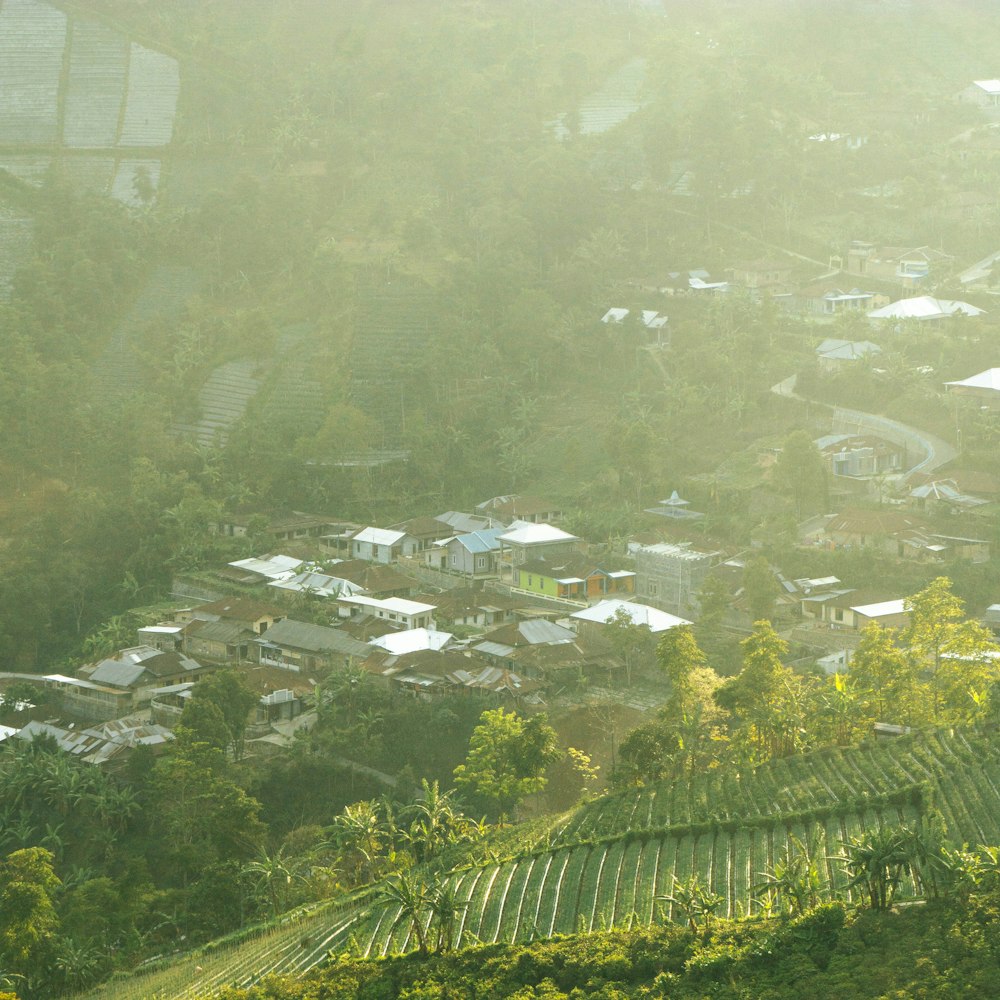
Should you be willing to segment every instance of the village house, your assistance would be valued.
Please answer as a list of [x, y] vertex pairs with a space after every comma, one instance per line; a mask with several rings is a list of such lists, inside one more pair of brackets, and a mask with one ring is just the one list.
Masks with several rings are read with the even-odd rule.
[[501, 545], [498, 564], [501, 574], [512, 581], [514, 569], [531, 559], [564, 557], [575, 551], [579, 538], [550, 524], [538, 524], [516, 522], [507, 531], [498, 538]]
[[352, 596], [341, 596], [337, 601], [339, 615], [345, 618], [367, 614], [391, 623], [399, 629], [433, 628], [433, 614], [437, 606], [402, 598], [379, 599], [360, 594]]
[[993, 409], [1000, 409], [1000, 368], [991, 368], [962, 380], [952, 381], [944, 383], [950, 395]]
[[507, 624], [486, 634], [471, 647], [472, 651], [498, 664], [513, 668], [515, 651], [528, 647], [567, 644], [573, 643], [577, 637], [573, 630], [544, 619], [537, 618]]
[[425, 551], [439, 541], [449, 537], [454, 534], [449, 525], [435, 517], [429, 516], [424, 516], [410, 519], [390, 526], [389, 530], [402, 532], [410, 538], [415, 539], [417, 544], [416, 553]]
[[131, 714], [135, 704], [133, 693], [130, 689], [95, 683], [85, 679], [58, 674], [50, 674], [43, 679], [46, 688], [54, 693], [60, 710], [74, 716], [90, 721], [106, 721]]
[[605, 570], [581, 554], [572, 553], [565, 557], [530, 559], [515, 567], [513, 571], [513, 586], [527, 592], [554, 599], [586, 603], [609, 594], [632, 594], [635, 589], [635, 572], [627, 570]]
[[509, 526], [517, 522], [536, 524], [551, 523], [562, 518], [562, 511], [559, 506], [547, 500], [532, 496], [507, 495], [492, 498], [476, 506], [477, 511]]
[[842, 280], [838, 282], [835, 278], [815, 282], [798, 290], [795, 295], [795, 302], [804, 313], [816, 316], [830, 317], [852, 312], [863, 312], [876, 306], [876, 293], [855, 287], [845, 286]]
[[400, 655], [427, 650], [443, 650], [451, 644], [454, 637], [451, 633], [423, 627], [385, 633], [369, 640], [369, 646], [382, 649], [395, 655]]
[[[91, 719], [110, 719], [124, 715], [149, 702], [153, 688], [169, 684], [195, 681], [214, 668], [179, 652], [166, 652], [149, 646], [139, 646], [120, 651], [117, 655], [81, 668], [79, 679], [61, 678], [54, 684], [67, 710]], [[107, 696], [107, 692], [118, 692], [117, 696], [113, 698]], [[88, 683], [68, 683], [71, 679]]]
[[619, 599], [606, 599], [591, 607], [573, 613], [569, 617], [576, 627], [579, 635], [583, 636], [604, 634], [609, 624], [614, 622], [617, 615], [624, 612], [630, 624], [648, 629], [651, 634], [658, 635], [670, 629], [680, 626], [691, 625], [692, 622], [647, 605]]
[[957, 481], [953, 479], [936, 480], [913, 487], [908, 494], [910, 504], [917, 509], [930, 511], [966, 512], [989, 506], [989, 501], [963, 492], [959, 489]]
[[155, 625], [139, 627], [136, 631], [138, 644], [148, 646], [163, 651], [179, 651], [183, 649], [184, 637], [187, 630], [197, 623], [163, 622]]
[[216, 529], [218, 533], [230, 537], [244, 537], [252, 531], [262, 536], [267, 536], [276, 541], [284, 541], [308, 539], [317, 539], [326, 534], [339, 532], [347, 528], [356, 529], [358, 525], [351, 525], [339, 518], [296, 511], [249, 511], [230, 515], [218, 522]]
[[194, 607], [178, 610], [173, 617], [179, 622], [211, 622], [224, 621], [241, 625], [257, 635], [262, 634], [285, 616], [285, 610], [251, 598], [235, 597], [224, 598]]
[[174, 735], [167, 729], [154, 723], [131, 724], [118, 720], [109, 720], [104, 724], [77, 730], [33, 720], [14, 733], [15, 738], [31, 743], [36, 739], [51, 740], [64, 752], [78, 760], [112, 770], [118, 770], [125, 766], [132, 751], [139, 746], [150, 747], [155, 755]]
[[985, 110], [1000, 108], [1000, 79], [984, 79], [974, 81], [959, 92], [958, 97], [959, 102], [972, 105]]
[[898, 300], [882, 307], [867, 312], [868, 319], [874, 322], [898, 321], [935, 322], [961, 317], [976, 317], [984, 314], [984, 310], [963, 301], [938, 298], [930, 295], [923, 295]]
[[306, 570], [287, 579], [273, 580], [268, 585], [280, 590], [323, 598], [334, 598], [343, 595], [349, 595], [361, 592], [362, 588], [342, 578], [333, 575], [312, 570]]
[[837, 546], [868, 547], [876, 548], [889, 554], [899, 556], [903, 555], [898, 537], [908, 531], [927, 531], [927, 523], [910, 513], [894, 510], [870, 510], [855, 508], [847, 508], [829, 519], [824, 528], [824, 535]]
[[753, 293], [773, 296], [789, 294], [792, 290], [791, 282], [793, 267], [788, 261], [769, 258], [760, 258], [756, 260], [741, 262], [729, 269], [733, 283], [741, 285]]
[[851, 629], [858, 631], [873, 623], [888, 628], [906, 627], [909, 618], [904, 599], [872, 599], [874, 595], [848, 588], [817, 593], [801, 597], [801, 610], [804, 618], [823, 623], [833, 628]]
[[254, 639], [250, 645], [250, 657], [254, 662], [297, 672], [317, 673], [340, 667], [356, 659], [362, 659], [368, 655], [370, 647], [338, 629], [287, 619], [276, 623], [266, 634]]
[[820, 370], [827, 373], [834, 373], [856, 367], [859, 362], [872, 363], [881, 352], [881, 347], [869, 341], [849, 341], [833, 338], [826, 338], [816, 349], [816, 357]]
[[355, 533], [351, 538], [351, 557], [356, 559], [385, 564], [393, 563], [402, 557], [412, 556], [421, 550], [421, 542], [404, 531], [367, 527]]
[[937, 281], [950, 270], [956, 260], [953, 256], [926, 246], [914, 248], [894, 247], [881, 247], [861, 241], [853, 241], [848, 248], [847, 259], [847, 272], [896, 284], [907, 290], [922, 287], [932, 275]]
[[433, 547], [424, 553], [425, 565], [436, 570], [464, 576], [470, 579], [484, 579], [498, 575], [498, 563], [501, 546], [500, 537], [508, 531], [506, 527], [479, 530], [466, 534], [459, 534], [435, 543]]
[[292, 556], [279, 554], [273, 555], [269, 554], [259, 558], [253, 557], [229, 562], [228, 566], [234, 571], [230, 576], [237, 582], [251, 584], [266, 582], [288, 578], [298, 572], [305, 560]]
[[439, 623], [446, 623], [448, 627], [455, 626], [470, 626], [482, 628], [495, 628], [514, 619], [515, 610], [521, 605], [510, 597], [491, 591], [463, 587], [445, 591], [432, 597], [436, 607], [435, 619]]
[[184, 637], [184, 650], [191, 655], [218, 662], [240, 662], [248, 658], [249, 644], [257, 634], [237, 621], [193, 621]]
[[358, 560], [349, 560], [334, 564], [330, 569], [331, 575], [352, 585], [356, 592], [359, 590], [370, 596], [378, 598], [401, 597], [408, 597], [415, 593], [418, 588], [417, 582], [400, 571], [397, 567]]
[[449, 533], [450, 536], [466, 534], [498, 527], [504, 527], [496, 518], [477, 514], [471, 514], [455, 511], [448, 511], [436, 516], [436, 520], [440, 521], [451, 529]]
[[630, 544], [629, 549], [635, 559], [636, 579], [636, 594], [639, 599], [662, 610], [678, 614], [697, 608], [697, 596], [710, 573], [722, 560], [722, 552], [700, 550], [687, 543], [664, 543], [648, 545]]
[[869, 435], [831, 434], [818, 439], [814, 442], [831, 474], [838, 477], [867, 478], [901, 470], [905, 467], [906, 450], [903, 446]]

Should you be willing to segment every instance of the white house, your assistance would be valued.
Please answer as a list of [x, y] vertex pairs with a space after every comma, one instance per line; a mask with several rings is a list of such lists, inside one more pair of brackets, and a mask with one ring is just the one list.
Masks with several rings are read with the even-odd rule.
[[402, 629], [428, 628], [433, 626], [433, 613], [436, 609], [435, 605], [394, 597], [386, 599], [379, 599], [362, 595], [338, 597], [341, 616], [346, 617], [367, 614], [398, 625]]
[[352, 558], [387, 564], [395, 561], [401, 557], [413, 555], [420, 550], [420, 541], [403, 531], [366, 527], [354, 534], [350, 541]]
[[633, 625], [646, 627], [655, 635], [679, 626], [692, 625], [690, 621], [646, 605], [618, 599], [607, 599], [591, 607], [574, 613], [569, 616], [572, 621], [578, 624], [583, 623], [585, 627], [602, 626], [611, 621], [619, 611], [625, 611]]

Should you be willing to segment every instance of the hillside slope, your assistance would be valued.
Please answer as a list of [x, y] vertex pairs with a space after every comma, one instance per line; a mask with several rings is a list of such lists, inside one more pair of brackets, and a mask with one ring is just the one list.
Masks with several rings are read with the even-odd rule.
[[[953, 843], [1000, 844], [1000, 740], [957, 733], [931, 733], [847, 750], [832, 749], [772, 762], [742, 774], [723, 769], [602, 798], [551, 820], [501, 831], [492, 839], [449, 859], [447, 873], [424, 872], [424, 878], [450, 882], [463, 906], [453, 935], [456, 948], [482, 942], [528, 942], [557, 935], [652, 924], [678, 916], [666, 900], [675, 882], [696, 874], [726, 901], [720, 912], [734, 918], [752, 911], [752, 888], [794, 837], [824, 860], [823, 895], [851, 897], [836, 857], [846, 839], [882, 825], [920, 825], [939, 815]], [[287, 916], [283, 923], [216, 944], [152, 974], [119, 981], [92, 995], [123, 1000], [153, 995], [178, 998], [205, 995], [225, 985], [247, 985], [270, 973], [299, 973], [322, 962], [329, 951], [374, 957], [412, 950], [410, 921], [373, 890]], [[911, 882], [903, 893], [920, 892]]]

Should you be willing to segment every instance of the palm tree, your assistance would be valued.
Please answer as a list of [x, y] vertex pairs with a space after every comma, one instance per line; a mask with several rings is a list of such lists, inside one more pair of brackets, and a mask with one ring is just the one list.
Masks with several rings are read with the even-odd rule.
[[677, 907], [682, 916], [686, 918], [690, 931], [696, 931], [699, 921], [703, 921], [706, 932], [710, 929], [711, 917], [725, 901], [724, 897], [713, 892], [707, 887], [702, 885], [698, 875], [694, 874], [687, 881], [681, 882], [675, 878], [671, 894], [658, 896], [657, 899], [668, 902]]
[[286, 857], [284, 853], [284, 847], [280, 847], [273, 855], [262, 849], [257, 859], [245, 865], [242, 869], [243, 873], [252, 877], [257, 888], [266, 891], [272, 908], [272, 913], [275, 917], [287, 907], [289, 894], [293, 881], [302, 880], [298, 870], [300, 864], [299, 860]]
[[368, 800], [348, 805], [334, 821], [337, 838], [343, 847], [356, 852], [362, 857], [362, 863], [359, 867], [359, 877], [369, 881], [375, 874], [378, 864], [378, 858], [382, 850], [382, 837], [385, 832], [376, 801]]
[[469, 901], [458, 900], [455, 891], [455, 886], [451, 883], [447, 883], [433, 892], [430, 902], [432, 920], [436, 925], [436, 941], [435, 950], [439, 953], [445, 952], [461, 943], [454, 940], [455, 925], [458, 917], [462, 911], [468, 907]]
[[791, 837], [782, 854], [775, 862], [771, 870], [760, 874], [764, 880], [753, 887], [754, 895], [765, 895], [784, 905], [792, 915], [800, 915], [818, 904], [821, 879], [819, 868], [815, 860], [815, 844], [810, 851], [797, 837]]
[[417, 881], [407, 872], [402, 872], [389, 878], [380, 888], [379, 897], [385, 903], [399, 907], [399, 917], [409, 921], [413, 935], [416, 939], [420, 956], [428, 955], [427, 927], [432, 899], [432, 894], [424, 883]]
[[911, 840], [913, 833], [906, 827], [884, 827], [857, 837], [853, 837], [843, 844], [843, 854], [840, 858], [850, 876], [847, 889], [858, 888], [873, 909], [885, 910], [890, 907], [896, 891], [904, 875], [912, 870]]

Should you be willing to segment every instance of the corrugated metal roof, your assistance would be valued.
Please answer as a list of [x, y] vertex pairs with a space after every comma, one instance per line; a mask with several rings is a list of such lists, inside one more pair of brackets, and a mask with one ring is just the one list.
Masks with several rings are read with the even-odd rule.
[[531, 619], [520, 623], [517, 629], [527, 642], [531, 644], [549, 644], [571, 642], [576, 639], [575, 633], [571, 630], [544, 619]]
[[94, 683], [109, 685], [118, 688], [129, 688], [141, 677], [146, 673], [146, 668], [140, 663], [133, 663], [111, 660], [105, 660], [91, 673], [91, 679]]
[[407, 536], [405, 532], [371, 527], [366, 527], [352, 537], [352, 541], [361, 542], [390, 547], [398, 543]]
[[499, 540], [508, 544], [525, 545], [564, 541], [577, 541], [578, 537], [562, 530], [554, 525], [543, 523], [534, 524], [530, 523], [516, 522], [512, 529], [499, 536]]
[[366, 656], [370, 651], [368, 645], [357, 640], [339, 630], [323, 626], [285, 619], [271, 626], [256, 642], [263, 644], [285, 645], [295, 648], [320, 652], [337, 652], [352, 656]]
[[417, 628], [393, 633], [389, 633], [371, 640], [370, 645], [387, 651], [397, 656], [422, 650], [440, 650], [445, 647], [452, 638], [452, 634], [424, 628]]

